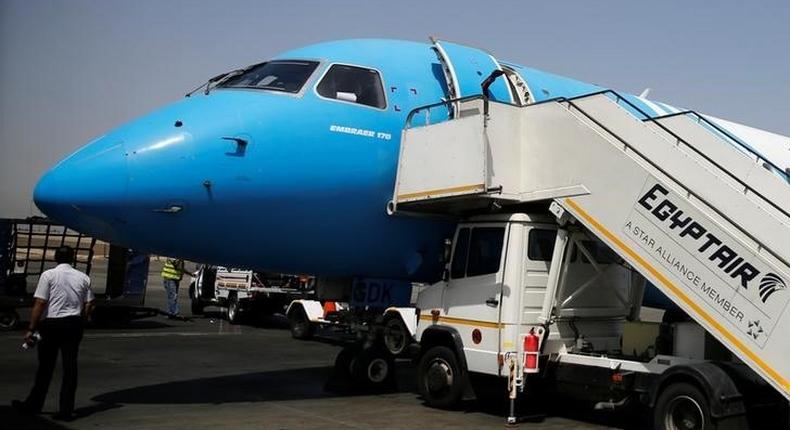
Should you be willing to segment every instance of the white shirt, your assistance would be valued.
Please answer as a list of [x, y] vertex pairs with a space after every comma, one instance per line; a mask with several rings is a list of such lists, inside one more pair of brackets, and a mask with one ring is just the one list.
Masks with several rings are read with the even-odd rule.
[[94, 300], [94, 296], [90, 288], [90, 278], [83, 273], [73, 268], [68, 264], [60, 264], [54, 268], [46, 271], [41, 274], [34, 297], [49, 302], [44, 317], [47, 318], [58, 318], [81, 315], [84, 304]]

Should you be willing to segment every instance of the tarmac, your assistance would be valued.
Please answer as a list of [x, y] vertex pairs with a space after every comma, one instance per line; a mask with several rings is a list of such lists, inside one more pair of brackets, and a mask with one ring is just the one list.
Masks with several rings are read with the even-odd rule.
[[[12, 399], [24, 399], [31, 386], [36, 366], [35, 352], [21, 350], [23, 330], [0, 333], [0, 429], [260, 429], [472, 429], [503, 428], [506, 420], [506, 404], [491, 405], [469, 400], [460, 409], [450, 411], [434, 409], [424, 405], [416, 391], [413, 365], [408, 361], [398, 361], [397, 387], [382, 393], [359, 392], [347, 381], [338, 381], [333, 372], [333, 363], [340, 347], [318, 343], [292, 340], [283, 316], [270, 317], [250, 324], [232, 325], [224, 320], [220, 308], [207, 308], [207, 314], [184, 321], [170, 320], [161, 315], [138, 319], [108, 327], [87, 329], [81, 346], [79, 385], [76, 398], [78, 419], [67, 423], [54, 421], [61, 375], [57, 369], [43, 413], [37, 416], [22, 416], [9, 406]], [[556, 408], [555, 415], [536, 415], [518, 426], [524, 430], [624, 428], [620, 418], [607, 412], [595, 413], [565, 406]], [[165, 297], [161, 282], [153, 269], [146, 295], [146, 306], [164, 309]], [[181, 309], [189, 316], [189, 303], [184, 282], [180, 296]]]

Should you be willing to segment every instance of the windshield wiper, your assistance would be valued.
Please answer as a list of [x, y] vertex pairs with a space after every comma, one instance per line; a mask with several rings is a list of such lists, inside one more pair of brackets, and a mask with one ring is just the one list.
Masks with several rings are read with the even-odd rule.
[[195, 88], [187, 93], [184, 97], [189, 97], [196, 92], [201, 89], [205, 87], [205, 91], [204, 94], [206, 95], [210, 94], [211, 84], [217, 83], [226, 79], [230, 77], [235, 76], [247, 70], [245, 69], [238, 69], [231, 71], [222, 73], [211, 78], [205, 83]]

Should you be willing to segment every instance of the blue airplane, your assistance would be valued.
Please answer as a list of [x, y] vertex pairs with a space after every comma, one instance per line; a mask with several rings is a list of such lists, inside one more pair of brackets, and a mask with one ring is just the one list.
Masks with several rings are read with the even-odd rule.
[[[605, 88], [496, 59], [484, 50], [442, 41], [427, 43], [371, 39], [321, 43], [283, 53], [268, 61], [218, 75], [187, 97], [118, 128], [90, 142], [45, 173], [34, 191], [34, 202], [43, 213], [65, 225], [104, 240], [143, 251], [220, 265], [292, 273], [308, 273], [330, 277], [370, 277], [429, 282], [441, 277], [443, 242], [454, 229], [454, 220], [389, 216], [386, 209], [394, 188], [401, 133], [410, 110], [439, 101], [482, 93], [481, 83], [487, 80], [489, 97], [497, 101], [520, 104], [598, 92]], [[788, 138], [721, 120], [719, 124], [786, 168], [788, 163], [779, 159], [790, 147]], [[679, 111], [675, 107], [633, 95], [624, 97], [653, 117]], [[431, 122], [446, 120], [452, 113], [447, 109], [432, 110]], [[428, 119], [417, 115], [415, 125]]]

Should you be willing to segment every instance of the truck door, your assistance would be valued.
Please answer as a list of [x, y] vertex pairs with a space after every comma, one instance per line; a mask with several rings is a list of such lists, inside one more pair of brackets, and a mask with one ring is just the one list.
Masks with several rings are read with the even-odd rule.
[[499, 370], [498, 359], [500, 340], [500, 304], [502, 300], [502, 286], [504, 261], [507, 223], [485, 223], [463, 226], [458, 229], [450, 270], [450, 279], [444, 292], [441, 322], [454, 327], [461, 334], [469, 370], [491, 374], [497, 374]]
[[215, 298], [215, 289], [217, 270], [217, 266], [205, 265], [202, 270], [201, 289], [201, 297], [206, 300], [213, 298]]
[[[442, 64], [448, 88], [448, 97], [452, 99], [482, 94], [481, 84], [494, 70], [503, 70], [497, 60], [490, 54], [482, 50], [444, 41], [432, 40], [434, 48]], [[490, 85], [489, 89], [492, 99], [511, 103], [515, 101], [505, 78], [498, 78]]]

